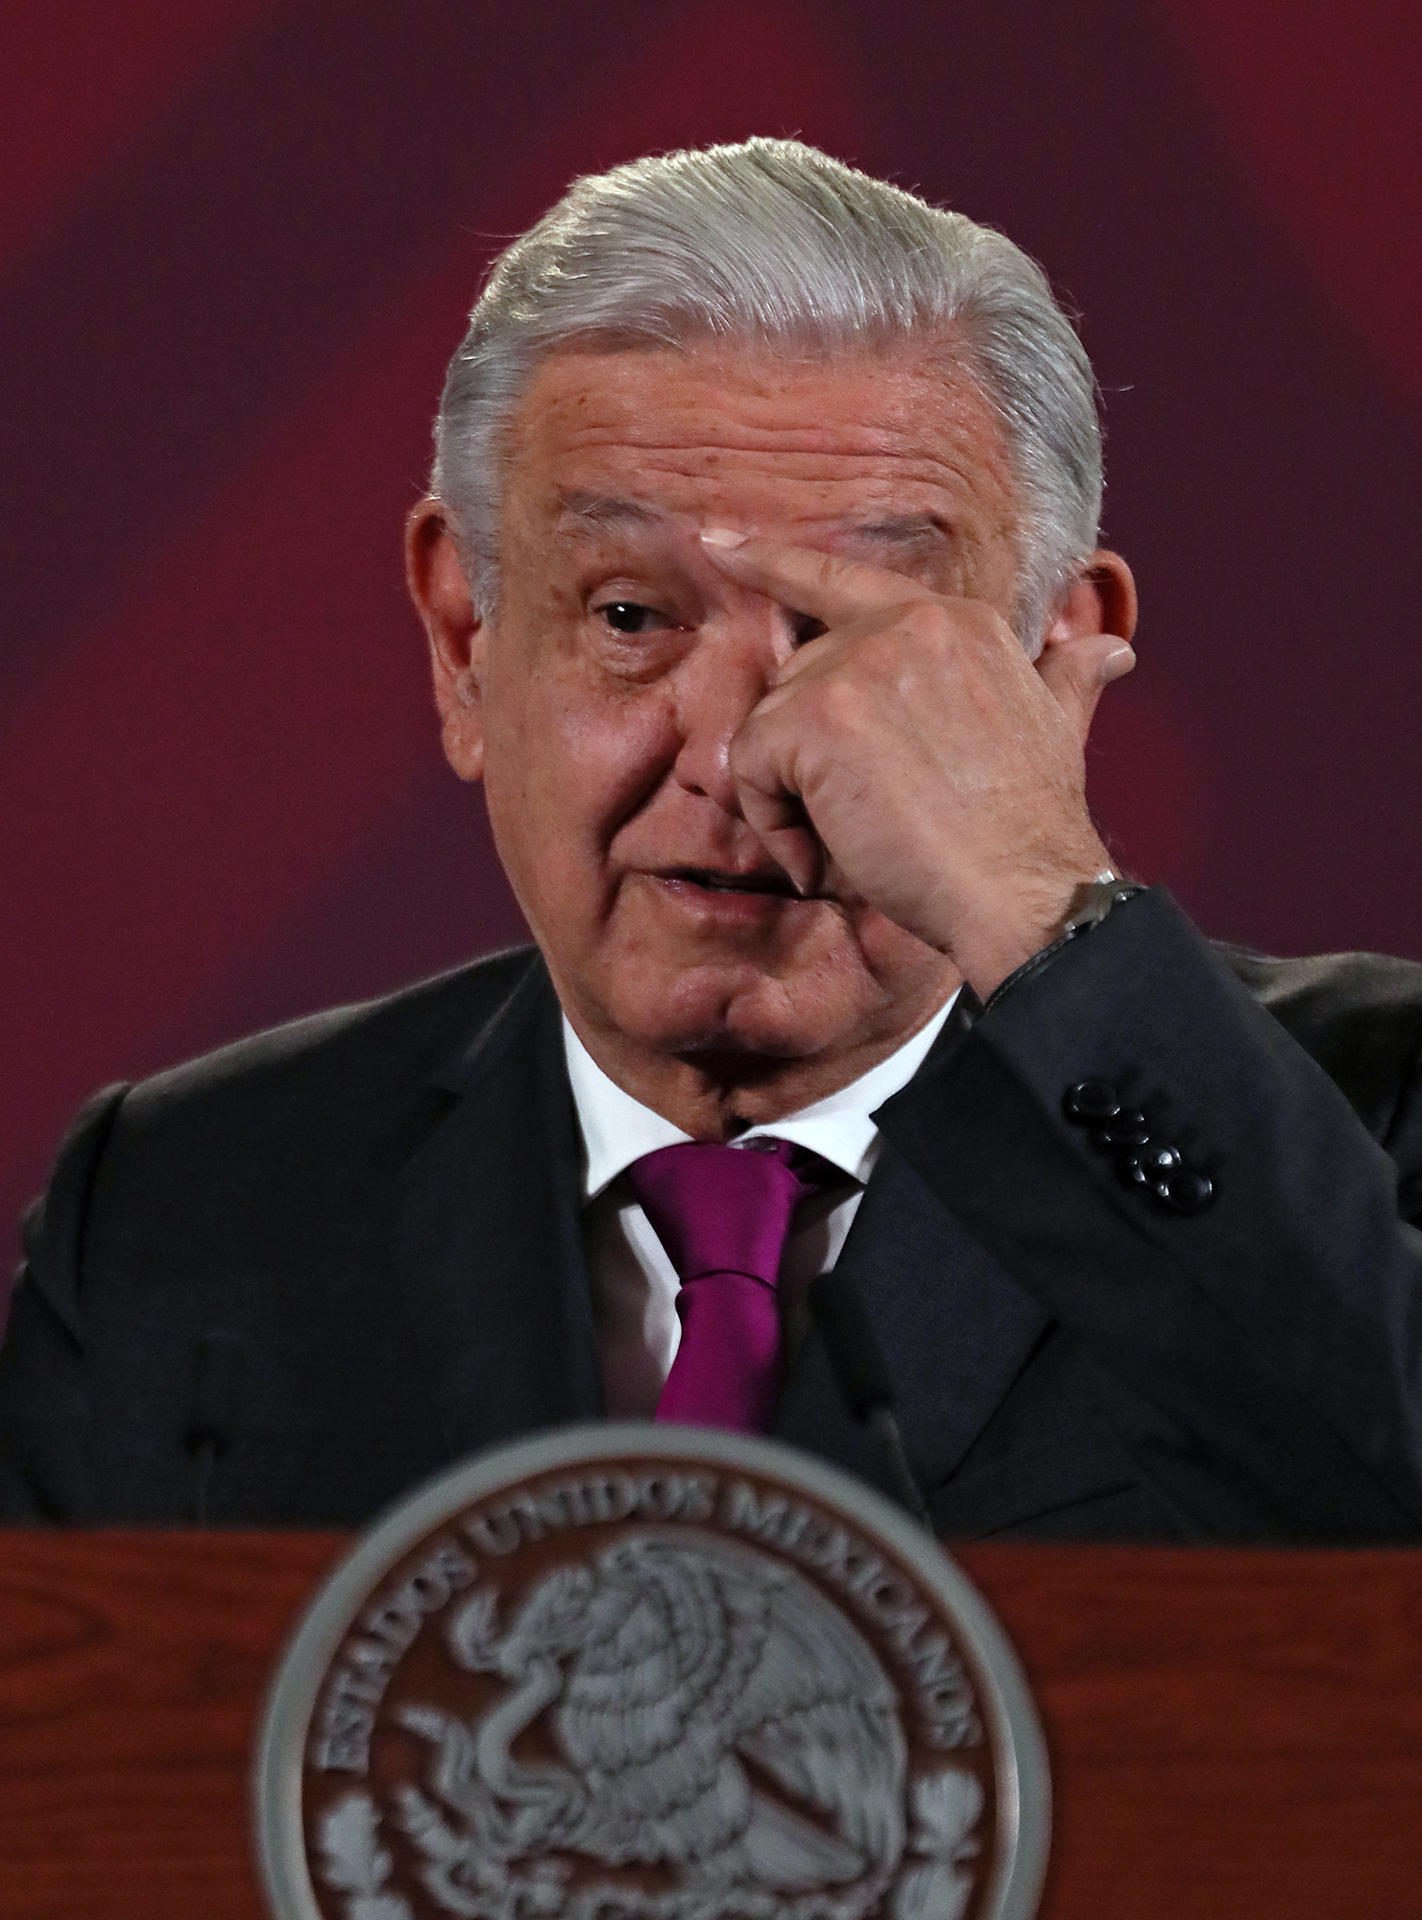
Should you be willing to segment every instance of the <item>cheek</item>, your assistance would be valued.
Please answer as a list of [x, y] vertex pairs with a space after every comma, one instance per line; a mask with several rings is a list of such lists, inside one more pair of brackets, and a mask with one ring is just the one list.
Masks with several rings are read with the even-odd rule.
[[605, 846], [625, 823], [637, 817], [661, 789], [675, 760], [676, 740], [670, 716], [670, 702], [659, 692], [642, 692], [587, 704], [562, 716], [559, 761], [554, 776], [578, 794], [586, 825]]
[[536, 847], [543, 859], [565, 862], [602, 854], [622, 827], [653, 800], [675, 762], [677, 743], [673, 704], [662, 689], [609, 690], [574, 672], [526, 683], [521, 698], [499, 703], [486, 722], [488, 749], [485, 781], [490, 811], [501, 846]]

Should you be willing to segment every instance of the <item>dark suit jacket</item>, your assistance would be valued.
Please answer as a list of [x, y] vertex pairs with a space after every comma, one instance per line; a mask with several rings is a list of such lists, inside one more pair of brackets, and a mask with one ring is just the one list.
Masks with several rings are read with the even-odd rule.
[[[1422, 1212], [1422, 966], [1364, 957], [1281, 962], [1209, 948], [1161, 893], [1143, 893], [983, 1011], [962, 1002], [921, 1073], [879, 1115], [888, 1142], [841, 1258], [860, 1280], [898, 1388], [908, 1456], [943, 1533], [1058, 1538], [1379, 1540], [1417, 1538], [1422, 1520], [1422, 1239], [1408, 1222]], [[245, 1352], [211, 1485], [211, 1517], [233, 1523], [357, 1524], [433, 1471], [495, 1441], [601, 1412], [592, 1304], [579, 1238], [577, 1139], [553, 994], [536, 955], [505, 954], [372, 1005], [305, 1020], [90, 1103], [68, 1138], [43, 1205], [27, 1221], [27, 1253], [0, 1368], [0, 1515], [95, 1522], [180, 1520], [188, 1512], [195, 1353], [214, 1329], [237, 1335]], [[1213, 1204], [1185, 1216], [1127, 1185], [1062, 1101], [1086, 1077], [1113, 1080], [1216, 1181]], [[774, 1431], [885, 1484], [877, 1453], [842, 1409], [813, 1332], [792, 1365]]]

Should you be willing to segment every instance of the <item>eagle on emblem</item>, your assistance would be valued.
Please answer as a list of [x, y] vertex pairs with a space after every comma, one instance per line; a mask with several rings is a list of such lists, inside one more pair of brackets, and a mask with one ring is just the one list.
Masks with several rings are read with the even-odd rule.
[[[405, 1789], [401, 1823], [426, 1855], [425, 1885], [447, 1910], [464, 1914], [489, 1912], [479, 1894], [517, 1869], [525, 1890], [551, 1896], [579, 1856], [610, 1868], [659, 1866], [676, 1889], [656, 1901], [658, 1914], [759, 1912], [769, 1895], [775, 1913], [834, 1913], [838, 1920], [860, 1920], [878, 1904], [905, 1854], [906, 1748], [895, 1687], [857, 1627], [808, 1578], [722, 1540], [645, 1530], [623, 1536], [586, 1562], [558, 1567], [537, 1579], [501, 1629], [497, 1594], [479, 1589], [450, 1616], [445, 1635], [452, 1658], [467, 1671], [496, 1675], [506, 1689], [482, 1714], [466, 1720], [437, 1708], [407, 1705], [398, 1716], [430, 1748], [424, 1790]], [[519, 1758], [515, 1743], [541, 1717], [557, 1760]], [[528, 1910], [568, 1910], [533, 1899]]]

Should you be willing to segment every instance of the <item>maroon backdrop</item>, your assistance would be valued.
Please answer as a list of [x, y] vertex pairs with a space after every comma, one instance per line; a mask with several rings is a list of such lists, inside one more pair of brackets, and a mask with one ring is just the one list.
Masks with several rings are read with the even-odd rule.
[[1110, 538], [1137, 566], [1144, 606], [1139, 672], [1109, 697], [1091, 764], [1098, 812], [1128, 864], [1172, 886], [1206, 928], [1281, 951], [1365, 945], [1422, 955], [1418, 526], [1422, 518], [1422, 13], [1412, 0], [1099, 0], [1099, 4], [902, 0], [616, 0], [512, 7], [462, 0], [8, 0], [0, 30], [0, 465], [7, 491], [0, 568], [0, 1216], [6, 1232], [86, 1091], [312, 1007], [381, 990], [518, 936], [477, 799], [443, 770], [399, 565], [399, 521], [421, 484], [434, 396], [487, 257], [579, 173], [655, 147], [789, 131], [1002, 226], [1044, 260], [1082, 320], [1107, 399]]

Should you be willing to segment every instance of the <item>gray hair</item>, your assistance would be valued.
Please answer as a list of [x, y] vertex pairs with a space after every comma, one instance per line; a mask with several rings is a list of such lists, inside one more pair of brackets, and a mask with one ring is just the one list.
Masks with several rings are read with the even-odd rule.
[[886, 350], [936, 337], [956, 353], [1000, 418], [1019, 497], [1020, 521], [1014, 628], [1035, 654], [1051, 612], [1096, 542], [1102, 495], [1101, 452], [1093, 375], [1083, 347], [1037, 264], [1003, 235], [863, 173], [797, 141], [757, 138], [741, 143], [646, 158], [574, 182], [560, 202], [496, 260], [450, 367], [436, 424], [432, 491], [443, 500], [481, 612], [496, 603], [500, 482], [509, 427], [542, 357], [565, 346], [686, 347], [708, 340], [827, 352], [865, 346]]

